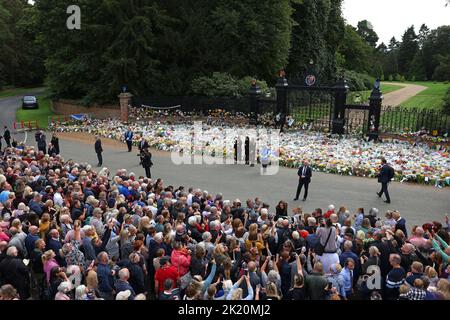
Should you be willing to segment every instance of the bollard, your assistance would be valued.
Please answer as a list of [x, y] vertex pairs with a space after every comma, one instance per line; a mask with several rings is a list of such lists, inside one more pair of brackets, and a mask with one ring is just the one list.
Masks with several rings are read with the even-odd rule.
[[21, 129], [24, 129], [24, 122], [22, 119], [21, 124]]
[[13, 125], [13, 129], [16, 130], [16, 122], [14, 121]]

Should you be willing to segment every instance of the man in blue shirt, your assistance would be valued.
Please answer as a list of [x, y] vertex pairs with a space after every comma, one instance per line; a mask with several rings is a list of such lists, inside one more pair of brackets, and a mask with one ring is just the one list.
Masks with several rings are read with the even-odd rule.
[[127, 145], [128, 149], [128, 152], [131, 152], [132, 150], [133, 133], [131, 130], [131, 128], [129, 127], [125, 134], [125, 141]]
[[29, 227], [29, 233], [25, 239], [25, 246], [27, 250], [29, 257], [35, 248], [35, 243], [40, 237], [38, 236], [39, 228], [36, 226], [33, 225]]
[[103, 251], [99, 253], [97, 257], [98, 263], [97, 271], [98, 283], [98, 288], [100, 297], [106, 300], [113, 300], [114, 280], [114, 271], [110, 269], [109, 260], [107, 253]]
[[350, 298], [353, 292], [353, 282], [354, 276], [353, 271], [355, 266], [355, 262], [352, 258], [348, 258], [345, 262], [345, 266], [342, 270], [340, 274], [342, 275], [344, 282], [345, 299], [349, 299]]
[[37, 192], [36, 191], [33, 198], [30, 202], [29, 205], [30, 211], [34, 211], [40, 218], [42, 216], [44, 208], [44, 204], [42, 202], [42, 195]]

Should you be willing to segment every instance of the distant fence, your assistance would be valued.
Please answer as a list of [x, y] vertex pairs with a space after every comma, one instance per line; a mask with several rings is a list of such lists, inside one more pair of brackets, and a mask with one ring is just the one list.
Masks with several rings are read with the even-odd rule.
[[450, 115], [445, 114], [442, 110], [398, 107], [383, 106], [381, 110], [380, 127], [380, 131], [383, 133], [403, 133], [418, 132], [423, 128], [434, 135], [444, 135], [450, 131]]
[[234, 113], [243, 113], [247, 114], [250, 113], [249, 97], [236, 98], [220, 97], [194, 97], [190, 96], [168, 97], [149, 96], [147, 97], [133, 97], [131, 105], [133, 107], [146, 107], [154, 109], [165, 109], [176, 108], [184, 112], [207, 112], [208, 110], [221, 109], [227, 112]]

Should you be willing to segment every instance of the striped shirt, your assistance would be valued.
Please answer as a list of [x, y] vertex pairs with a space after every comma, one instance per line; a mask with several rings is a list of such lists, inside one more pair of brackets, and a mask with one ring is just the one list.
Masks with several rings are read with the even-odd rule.
[[398, 288], [404, 283], [405, 279], [405, 270], [401, 267], [397, 267], [399, 268], [393, 268], [388, 274], [386, 278], [386, 287], [391, 289]]

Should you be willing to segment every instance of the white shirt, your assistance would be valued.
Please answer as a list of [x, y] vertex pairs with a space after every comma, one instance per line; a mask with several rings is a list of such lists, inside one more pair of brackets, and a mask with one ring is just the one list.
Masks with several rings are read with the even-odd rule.
[[53, 200], [54, 204], [59, 206], [62, 207], [64, 202], [63, 201], [62, 195], [58, 192], [57, 191], [54, 195]]

